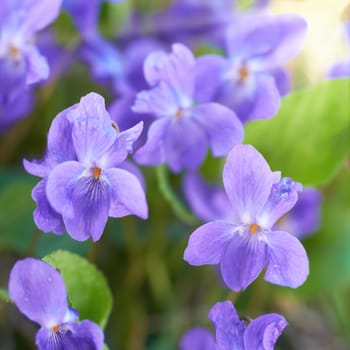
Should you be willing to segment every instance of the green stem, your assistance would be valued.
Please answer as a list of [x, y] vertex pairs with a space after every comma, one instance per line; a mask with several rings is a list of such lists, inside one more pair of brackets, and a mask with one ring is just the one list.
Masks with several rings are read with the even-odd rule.
[[181, 201], [173, 191], [171, 187], [169, 182], [168, 171], [167, 167], [164, 165], [162, 165], [158, 167], [157, 166], [156, 171], [159, 188], [162, 193], [164, 197], [170, 205], [176, 216], [182, 221], [190, 225], [198, 223], [198, 220], [186, 209], [184, 205]]

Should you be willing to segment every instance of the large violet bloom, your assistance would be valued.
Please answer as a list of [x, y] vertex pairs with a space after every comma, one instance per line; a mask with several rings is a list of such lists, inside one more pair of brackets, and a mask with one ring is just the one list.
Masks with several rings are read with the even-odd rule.
[[27, 258], [17, 262], [14, 266], [11, 271], [9, 283], [9, 295], [20, 311], [31, 320], [41, 326], [36, 335], [36, 344], [39, 350], [67, 350], [71, 349], [90, 350], [100, 350], [103, 348], [104, 336], [102, 331], [97, 324], [88, 320], [78, 322], [78, 314], [76, 310], [72, 309], [68, 306], [66, 288], [62, 277], [58, 271], [46, 263], [33, 258]]
[[[223, 187], [215, 184], [207, 184], [198, 173], [189, 173], [185, 175], [183, 183], [185, 197], [192, 211], [197, 217], [205, 222], [216, 220], [229, 220], [231, 216], [232, 207], [225, 191]], [[321, 192], [313, 188], [306, 188], [298, 195], [298, 199], [294, 207], [280, 218], [273, 227], [275, 229], [289, 232], [298, 238], [301, 239], [313, 233], [318, 229], [320, 221], [320, 208], [322, 201], [322, 196]]]
[[243, 127], [234, 113], [227, 108], [217, 103], [201, 103], [196, 97], [195, 83], [196, 77], [196, 61], [191, 51], [182, 44], [174, 44], [172, 53], [168, 54], [162, 51], [158, 51], [147, 56], [144, 66], [145, 77], [152, 89], [140, 92], [133, 107], [135, 112], [152, 114], [156, 119], [150, 127], [146, 144], [136, 152], [134, 159], [141, 164], [148, 165], [158, 165], [166, 161], [174, 172], [178, 172], [183, 169], [197, 169], [204, 159], [209, 145], [214, 156], [225, 156], [234, 145], [241, 142], [243, 137]]
[[240, 320], [238, 315], [233, 305], [230, 301], [216, 303], [210, 311], [209, 316], [214, 325], [216, 332], [215, 338], [207, 329], [197, 327], [190, 330], [183, 336], [180, 342], [180, 350], [269, 350], [273, 350], [276, 342], [284, 329], [287, 325], [287, 321], [281, 315], [272, 313], [261, 316], [251, 321], [246, 325], [244, 321]]
[[[216, 101], [232, 108], [243, 122], [252, 120], [272, 117], [279, 109], [281, 97], [289, 91], [290, 87], [288, 75], [280, 66], [293, 57], [300, 51], [306, 31], [306, 23], [301, 17], [294, 15], [286, 15], [272, 16], [265, 14], [255, 13], [250, 15], [242, 15], [227, 29], [227, 48], [228, 58], [216, 55], [204, 55], [198, 59], [198, 76], [196, 89], [203, 100]], [[208, 76], [210, 76], [210, 84], [208, 84]]]
[[281, 178], [280, 172], [272, 172], [264, 158], [251, 145], [236, 145], [230, 153], [224, 168], [223, 176], [224, 186], [232, 208], [229, 220], [210, 222], [198, 228], [190, 237], [187, 248], [184, 253], [184, 259], [192, 265], [197, 265], [211, 264], [219, 266], [224, 283], [235, 292], [245, 289], [260, 273], [262, 269], [266, 267], [265, 280], [275, 284], [296, 288], [304, 282], [309, 272], [308, 260], [305, 250], [297, 238], [286, 232], [272, 229], [278, 219], [294, 206], [298, 197], [297, 192], [301, 190], [301, 184], [293, 182], [290, 178]]
[[133, 214], [145, 219], [148, 214], [147, 205], [144, 192], [141, 185], [136, 176], [124, 169], [123, 165], [128, 154], [132, 152], [132, 147], [142, 130], [142, 123], [138, 124], [132, 128], [121, 132], [105, 110], [104, 99], [96, 93], [90, 93], [81, 99], [80, 103], [69, 108], [58, 115], [53, 122], [48, 137], [48, 146], [46, 156], [42, 162], [24, 162], [27, 171], [32, 174], [43, 178], [33, 190], [32, 196], [37, 203], [37, 208], [34, 214], [35, 221], [39, 228], [47, 232], [61, 233], [64, 227], [71, 237], [80, 241], [87, 240], [90, 236], [95, 242], [99, 239], [103, 232], [108, 216], [117, 217]]

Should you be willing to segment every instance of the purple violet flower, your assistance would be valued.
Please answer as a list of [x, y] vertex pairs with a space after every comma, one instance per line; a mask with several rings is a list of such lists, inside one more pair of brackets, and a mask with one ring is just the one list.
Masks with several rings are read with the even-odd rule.
[[241, 142], [243, 138], [243, 129], [242, 125], [234, 113], [227, 108], [217, 103], [201, 103], [196, 97], [195, 89], [196, 71], [196, 61], [191, 51], [182, 44], [173, 44], [172, 53], [168, 54], [163, 51], [158, 51], [151, 54], [145, 59], [144, 70], [145, 77], [152, 89], [140, 92], [137, 96], [135, 104], [132, 108], [134, 112], [149, 113], [157, 119], [150, 126], [146, 144], [137, 151], [134, 157], [137, 162], [144, 165], [156, 165], [166, 162], [174, 172], [178, 172], [185, 168], [192, 170], [197, 169], [204, 159], [209, 145], [212, 150], [213, 155], [217, 157], [226, 155], [233, 146]]
[[240, 320], [234, 306], [231, 301], [217, 302], [209, 312], [209, 319], [213, 322], [216, 332], [215, 338], [207, 329], [197, 327], [189, 330], [182, 338], [180, 342], [180, 350], [269, 350], [273, 350], [275, 344], [283, 330], [287, 325], [287, 321], [281, 315], [272, 313], [261, 316], [251, 321], [246, 325], [244, 321]]
[[101, 96], [95, 93], [90, 93], [81, 99], [80, 103], [69, 108], [60, 113], [54, 120], [49, 131], [47, 151], [43, 161], [24, 162], [24, 166], [29, 173], [43, 178], [33, 190], [32, 196], [38, 205], [34, 213], [34, 219], [38, 227], [46, 232], [62, 233], [64, 227], [70, 236], [75, 239], [81, 241], [91, 238], [96, 241], [101, 237], [108, 217], [120, 217], [133, 214], [145, 219], [149, 216], [144, 192], [141, 185], [136, 176], [123, 168], [123, 164], [128, 154], [132, 152], [133, 144], [142, 131], [142, 122], [130, 129], [120, 132], [118, 126], [113, 122], [105, 109], [104, 100]]
[[[225, 191], [223, 187], [218, 185], [206, 183], [198, 173], [187, 173], [184, 178], [183, 184], [186, 200], [190, 207], [192, 212], [199, 218], [205, 222], [216, 220], [229, 220], [231, 216], [232, 207]], [[322, 196], [321, 192], [313, 188], [306, 188], [298, 194], [298, 199], [294, 207], [280, 218], [273, 227], [275, 229], [289, 232], [298, 238], [301, 239], [313, 233], [318, 229], [320, 221], [320, 208], [322, 200]]]
[[266, 267], [265, 280], [275, 284], [295, 288], [301, 285], [307, 278], [309, 271], [308, 259], [305, 250], [297, 238], [286, 232], [272, 229], [277, 220], [294, 206], [298, 197], [297, 192], [302, 191], [302, 186], [288, 178], [281, 178], [280, 172], [272, 172], [264, 158], [251, 145], [236, 145], [229, 154], [223, 173], [224, 186], [232, 208], [230, 218], [223, 221], [212, 221], [200, 227], [192, 233], [183, 257], [189, 264], [197, 266], [206, 264], [219, 265], [221, 275], [225, 284], [234, 291], [239, 291], [244, 289], [257, 278], [261, 271]]
[[[241, 15], [227, 30], [227, 58], [216, 55], [205, 55], [198, 58], [198, 76], [196, 88], [200, 97], [204, 101], [216, 101], [229, 107], [235, 111], [240, 119], [244, 122], [252, 120], [272, 117], [279, 109], [281, 97], [285, 95], [290, 89], [290, 84], [288, 75], [280, 66], [293, 57], [299, 52], [306, 33], [306, 21], [297, 15], [286, 15], [272, 16], [260, 13], [254, 13], [249, 15]], [[207, 81], [209, 74], [211, 78], [209, 85]]]
[[71, 349], [90, 350], [102, 350], [104, 341], [104, 336], [102, 331], [98, 325], [88, 320], [78, 322], [79, 315], [76, 310], [72, 309], [68, 306], [66, 288], [62, 277], [58, 271], [46, 263], [40, 260], [32, 258], [27, 258], [17, 262], [14, 266], [11, 271], [9, 283], [9, 295], [20, 311], [31, 320], [41, 326], [36, 335], [36, 344], [39, 350], [67, 350]]

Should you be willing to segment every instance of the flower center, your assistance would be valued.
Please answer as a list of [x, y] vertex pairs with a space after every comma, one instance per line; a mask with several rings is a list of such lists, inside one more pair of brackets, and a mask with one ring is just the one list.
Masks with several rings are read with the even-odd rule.
[[260, 228], [260, 226], [256, 224], [251, 224], [249, 228], [249, 232], [252, 234], [256, 233]]
[[11, 45], [10, 48], [10, 56], [14, 59], [19, 59], [21, 55], [21, 53], [19, 49], [15, 46]]
[[59, 325], [54, 325], [52, 328], [52, 329], [56, 334], [59, 330]]
[[102, 170], [101, 168], [95, 167], [91, 170], [93, 170], [93, 175], [96, 181], [97, 180], [98, 180], [101, 174]]
[[245, 66], [241, 66], [239, 70], [239, 79], [241, 82], [245, 81], [248, 77], [250, 73], [248, 68]]

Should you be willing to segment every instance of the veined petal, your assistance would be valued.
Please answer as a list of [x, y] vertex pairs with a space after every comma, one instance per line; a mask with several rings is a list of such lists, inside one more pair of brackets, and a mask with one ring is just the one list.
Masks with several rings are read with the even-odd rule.
[[111, 201], [109, 211], [109, 215], [113, 217], [119, 217], [131, 214], [136, 215], [144, 219], [148, 218], [148, 208], [144, 191], [136, 176], [123, 169], [112, 168], [105, 171], [105, 175], [109, 182], [111, 190]]
[[58, 326], [58, 330], [54, 331], [51, 329], [45, 329], [43, 328], [38, 331], [36, 337], [36, 343], [39, 349], [40, 350], [80, 350], [102, 350], [103, 346], [104, 336], [102, 331], [97, 324], [87, 320], [78, 323], [66, 323]]
[[[184, 115], [184, 116], [172, 121], [164, 137], [164, 146], [166, 158], [170, 168], [173, 172], [178, 172], [183, 169], [194, 170], [198, 169], [202, 162], [203, 162], [207, 152], [208, 146], [208, 139], [204, 130], [192, 117]], [[192, 110], [184, 112], [192, 114]], [[188, 137], [184, 137], [184, 135], [188, 135]]]
[[192, 97], [194, 88], [194, 76], [195, 58], [191, 51], [183, 44], [176, 43], [172, 45], [172, 52], [168, 54], [162, 51], [157, 51], [147, 56], [145, 60], [144, 67], [145, 78], [150, 85], [155, 85], [162, 81], [167, 83], [175, 91], [177, 95], [182, 96]]
[[240, 320], [238, 315], [231, 301], [225, 301], [223, 302], [217, 302], [211, 309], [209, 313], [209, 318], [213, 323], [216, 330], [216, 349], [224, 350], [229, 349], [240, 350], [244, 350], [243, 343], [243, 336], [245, 328], [244, 322]]
[[62, 322], [68, 308], [66, 290], [63, 279], [58, 271], [46, 263], [33, 258], [27, 258], [17, 262], [11, 270], [9, 284], [9, 295], [21, 312], [33, 321], [39, 324], [43, 327], [52, 327]]
[[218, 157], [226, 155], [235, 145], [241, 143], [243, 140], [243, 136], [244, 132], [242, 124], [233, 111], [223, 105], [216, 103], [206, 103], [193, 108], [193, 114], [196, 120], [203, 128], [208, 136], [213, 155]]
[[227, 196], [223, 187], [207, 184], [198, 173], [187, 173], [184, 177], [183, 182], [184, 194], [189, 205], [193, 213], [198, 216], [202, 220], [208, 222], [208, 221], [228, 219], [232, 211], [231, 204]]
[[64, 221], [68, 234], [73, 238], [79, 241], [83, 241], [91, 237], [94, 242], [100, 239], [107, 221], [110, 206], [111, 196], [111, 184], [108, 182], [106, 174], [102, 173], [98, 179], [95, 178], [92, 173], [80, 177], [70, 188], [70, 201], [73, 208], [73, 216], [63, 216]]
[[196, 266], [207, 264], [212, 264], [214, 265], [219, 263], [226, 248], [233, 236], [236, 227], [234, 225], [221, 221], [214, 221], [201, 226], [194, 231], [191, 235], [187, 246], [184, 252], [184, 260], [190, 264]]
[[261, 210], [265, 204], [269, 196], [272, 185], [276, 180], [276, 175], [270, 170], [269, 166], [264, 158], [255, 148], [250, 145], [236, 145], [229, 154], [223, 172], [223, 181], [226, 192], [231, 202], [233, 210], [233, 222], [237, 223], [255, 223], [256, 216]]
[[89, 94], [81, 98], [80, 103], [76, 105], [76, 108], [71, 109], [67, 115], [68, 120], [72, 123], [72, 134], [73, 142], [78, 159], [80, 161], [85, 164], [90, 165], [101, 157], [115, 141], [117, 134], [112, 125], [112, 122], [108, 113], [105, 108], [104, 98], [96, 93], [89, 93]]
[[257, 216], [257, 223], [261, 226], [265, 228], [271, 228], [276, 222], [279, 218], [293, 208], [296, 203], [298, 199], [298, 193], [296, 192], [302, 191], [302, 186], [300, 183], [296, 183], [290, 178], [285, 177], [271, 187], [271, 192], [267, 201], [264, 206], [262, 210]]
[[244, 349], [265, 350], [273, 350], [276, 342], [283, 330], [287, 325], [287, 321], [281, 315], [275, 314], [266, 314], [255, 319], [251, 321], [246, 330], [244, 336]]
[[171, 118], [161, 118], [161, 119], [154, 121], [151, 125], [149, 129], [146, 143], [135, 153], [134, 158], [139, 164], [148, 165], [159, 165], [165, 161], [165, 151], [164, 146], [165, 136], [169, 127], [171, 123]]
[[220, 266], [221, 274], [226, 285], [234, 291], [238, 292], [245, 289], [256, 279], [267, 262], [267, 249], [265, 241], [260, 235], [260, 233], [251, 234], [247, 232], [245, 233], [236, 233], [232, 238], [224, 251], [220, 261]]
[[74, 217], [74, 210], [72, 202], [72, 192], [76, 183], [83, 174], [86, 169], [81, 163], [74, 161], [68, 161], [58, 165], [52, 170], [47, 179], [46, 188], [46, 194], [49, 202], [53, 209], [59, 213], [66, 217]]
[[47, 198], [45, 189], [46, 185], [46, 179], [42, 179], [33, 189], [32, 193], [32, 197], [37, 205], [36, 209], [35, 209], [33, 214], [34, 218], [34, 222], [39, 229], [44, 232], [53, 232], [57, 234], [61, 234], [64, 230], [64, 226], [62, 216], [53, 209], [49, 203]]
[[307, 255], [304, 248], [298, 239], [288, 233], [281, 231], [271, 231], [267, 236], [267, 267], [265, 275], [265, 280], [275, 284], [296, 288], [304, 283], [309, 273], [309, 264]]
[[182, 337], [180, 341], [180, 350], [215, 350], [215, 342], [213, 334], [209, 330], [205, 328], [199, 327], [194, 327], [187, 331]]

